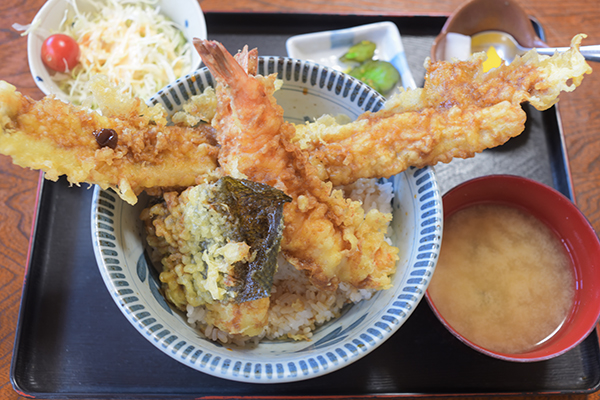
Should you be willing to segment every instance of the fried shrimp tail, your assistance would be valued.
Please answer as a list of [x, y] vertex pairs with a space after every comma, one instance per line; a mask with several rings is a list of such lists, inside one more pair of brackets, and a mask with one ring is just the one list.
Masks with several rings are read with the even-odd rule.
[[397, 174], [412, 166], [419, 167], [450, 161], [454, 158], [468, 158], [485, 149], [500, 145], [523, 132], [526, 116], [520, 104], [526, 102], [543, 111], [556, 103], [561, 92], [574, 90], [591, 69], [579, 51], [579, 45], [584, 35], [578, 35], [573, 38], [570, 50], [550, 57], [541, 56], [533, 50], [512, 62], [484, 73], [482, 65], [486, 54], [476, 54], [468, 61], [427, 63], [424, 88], [403, 92], [390, 99], [381, 112], [365, 113], [352, 123], [340, 125], [331, 118], [325, 118], [296, 127], [295, 143], [310, 155], [311, 163], [319, 167], [322, 179], [326, 179], [337, 185], [348, 184], [360, 178], [387, 177]]
[[[71, 184], [89, 183], [98, 185], [105, 189], [111, 186], [127, 202], [133, 204], [137, 201], [137, 195], [144, 190], [165, 187], [184, 187], [195, 184], [197, 179], [215, 170], [218, 150], [214, 145], [213, 130], [209, 125], [192, 128], [180, 126], [167, 126], [166, 113], [160, 106], [148, 107], [140, 99], [119, 97], [116, 88], [110, 88], [107, 81], [96, 81], [96, 89], [103, 114], [65, 103], [50, 96], [36, 102], [17, 92], [15, 87], [5, 82], [0, 81], [0, 153], [12, 157], [14, 163], [23, 167], [43, 170], [47, 179], [56, 181], [60, 175], [65, 175]], [[114, 137], [109, 145], [96, 138], [103, 129]]]

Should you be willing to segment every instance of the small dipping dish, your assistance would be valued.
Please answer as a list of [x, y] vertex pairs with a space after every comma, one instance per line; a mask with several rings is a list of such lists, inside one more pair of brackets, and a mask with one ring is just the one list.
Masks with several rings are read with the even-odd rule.
[[[600, 242], [596, 233], [585, 217], [569, 199], [557, 191], [543, 184], [526, 178], [509, 175], [490, 175], [468, 181], [453, 188], [443, 196], [444, 220], [444, 237], [436, 270], [426, 294], [427, 301], [434, 313], [444, 326], [458, 339], [475, 350], [492, 357], [508, 361], [523, 362], [541, 361], [561, 355], [578, 345], [594, 329], [600, 314]], [[491, 261], [475, 263], [470, 271], [452, 269], [452, 274], [444, 274], [444, 261], [449, 266], [468, 252], [467, 260], [475, 259], [473, 243], [483, 237], [491, 220], [477, 219], [471, 221], [471, 233], [475, 232], [476, 240], [468, 240], [466, 247], [451, 247], [451, 233], [462, 236], [464, 231], [450, 230], [453, 215], [483, 206], [497, 206], [502, 209], [511, 210], [542, 226], [557, 246], [553, 249], [564, 255], [563, 271], [570, 279], [563, 280], [564, 275], [555, 275], [554, 283], [568, 294], [568, 302], [563, 302], [561, 321], [539, 340], [532, 345], [513, 352], [500, 350], [496, 344], [485, 347], [481, 344], [481, 331], [468, 331], [480, 321], [496, 320], [498, 307], [488, 307], [490, 298], [504, 305], [504, 300], [518, 298], [520, 303], [527, 303], [525, 313], [509, 311], [507, 320], [513, 321], [515, 316], [519, 317], [521, 326], [533, 325], [533, 320], [523, 316], [531, 311], [529, 304], [542, 305], [546, 307], [548, 303], [531, 301], [532, 295], [542, 284], [521, 261], [528, 257], [517, 257], [517, 268], [502, 270], [505, 276], [499, 276], [496, 258], [513, 258], [522, 243], [506, 240], [491, 241], [495, 252]], [[512, 338], [519, 336], [508, 334], [508, 323], [497, 330], [503, 332], [498, 336], [493, 330], [489, 336], [508, 337], [513, 347]], [[538, 267], [545, 278], [549, 267], [546, 263]], [[552, 253], [547, 247], [540, 247], [540, 254]], [[452, 248], [461, 250], [454, 253], [460, 255], [451, 260]], [[517, 240], [528, 242], [528, 236]], [[551, 299], [560, 295], [552, 292]], [[502, 225], [496, 222], [492, 229]], [[484, 330], [491, 326], [485, 322]], [[535, 242], [545, 246], [547, 242]], [[502, 286], [504, 291], [495, 291]], [[472, 340], [476, 335], [478, 343]], [[533, 285], [523, 285], [531, 281]], [[442, 304], [441, 299], [449, 299]]]
[[[431, 50], [431, 61], [451, 60], [452, 56], [461, 59], [467, 57], [461, 57], [465, 51], [461, 39], [461, 35], [467, 38], [478, 33], [489, 31], [501, 31], [512, 35], [521, 46], [530, 48], [537, 47], [549, 47], [536, 34], [530, 18], [517, 2], [513, 0], [498, 1], [494, 0], [470, 0], [462, 5], [448, 18], [441, 31], [434, 41]], [[474, 48], [470, 53], [478, 51], [486, 51], [488, 48]]]

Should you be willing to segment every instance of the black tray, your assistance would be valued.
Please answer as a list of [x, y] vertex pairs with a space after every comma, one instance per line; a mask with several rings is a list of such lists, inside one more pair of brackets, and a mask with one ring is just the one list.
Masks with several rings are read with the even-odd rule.
[[[424, 300], [400, 330], [377, 350], [346, 368], [312, 380], [285, 384], [246, 384], [219, 379], [188, 368], [158, 351], [126, 321], [105, 288], [97, 268], [91, 244], [90, 220], [91, 189], [71, 187], [62, 179], [55, 183], [44, 181], [40, 187], [35, 227], [25, 280], [10, 377], [15, 390], [27, 396], [46, 398], [146, 398], [263, 397], [268, 398], [330, 396], [355, 398], [397, 395], [514, 394], [587, 393], [598, 390], [600, 382], [600, 352], [596, 329], [576, 348], [552, 360], [534, 363], [514, 363], [493, 359], [471, 350], [452, 336], [438, 321]], [[245, 44], [257, 46], [262, 55], [285, 55], [285, 39], [294, 34], [353, 26], [384, 20], [397, 22], [417, 85], [422, 86], [424, 73], [423, 62], [435, 37], [446, 19], [435, 17], [378, 17], [282, 14], [231, 14], [207, 13], [206, 18], [210, 38], [222, 41], [233, 52]], [[551, 185], [572, 199], [570, 179], [557, 109], [553, 108], [544, 112], [527, 109], [529, 116], [525, 132], [500, 148], [485, 151], [471, 160], [456, 160], [449, 164], [435, 167], [442, 192], [467, 179], [482, 175], [507, 173], [525, 176]]]

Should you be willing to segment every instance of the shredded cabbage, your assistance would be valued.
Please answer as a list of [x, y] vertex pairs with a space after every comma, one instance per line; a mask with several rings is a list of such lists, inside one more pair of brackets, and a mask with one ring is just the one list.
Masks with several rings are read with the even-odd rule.
[[60, 32], [72, 36], [80, 46], [80, 62], [73, 70], [65, 74], [56, 73], [52, 78], [67, 95], [72, 103], [83, 104], [89, 95], [86, 85], [94, 75], [101, 74], [108, 76], [111, 82], [118, 84], [122, 91], [138, 97], [146, 101], [164, 86], [191, 71], [192, 55], [192, 47], [176, 24], [160, 13], [157, 0], [87, 0], [99, 11], [94, 13], [80, 12], [75, 1], [69, 0], [75, 12], [71, 18], [66, 12], [60, 27]]

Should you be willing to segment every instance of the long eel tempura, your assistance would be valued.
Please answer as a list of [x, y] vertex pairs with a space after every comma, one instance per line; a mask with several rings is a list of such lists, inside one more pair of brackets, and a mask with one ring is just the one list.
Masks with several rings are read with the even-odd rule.
[[[196, 179], [215, 169], [218, 150], [214, 145], [213, 130], [207, 123], [194, 128], [179, 126], [167, 126], [166, 111], [160, 106], [149, 107], [140, 100], [122, 95], [103, 77], [97, 77], [91, 88], [102, 114], [65, 103], [51, 96], [46, 97], [39, 101], [34, 101], [15, 91], [14, 86], [0, 80], [0, 153], [11, 156], [15, 164], [45, 171], [45, 177], [53, 181], [64, 174], [71, 184], [87, 183], [114, 188], [123, 199], [132, 204], [137, 201], [137, 195], [145, 189], [177, 187], [187, 187], [196, 183]], [[96, 137], [102, 129], [111, 129], [117, 134], [112, 147], [99, 145]]]
[[428, 62], [424, 88], [402, 92], [389, 100], [381, 112], [365, 113], [352, 123], [339, 126], [332, 117], [297, 126], [294, 141], [310, 156], [311, 162], [318, 167], [322, 179], [331, 181], [335, 186], [355, 182], [358, 178], [389, 177], [405, 170], [410, 166], [419, 167], [449, 161], [453, 158], [468, 158], [485, 149], [500, 145], [523, 131], [526, 116], [520, 104], [526, 101], [539, 110], [545, 110], [557, 102], [560, 91], [573, 91], [591, 69], [577, 49], [584, 35], [578, 35], [573, 38], [569, 51], [549, 57], [541, 56], [533, 50], [512, 62], [484, 73], [482, 65], [486, 55], [481, 53], [464, 62]]

